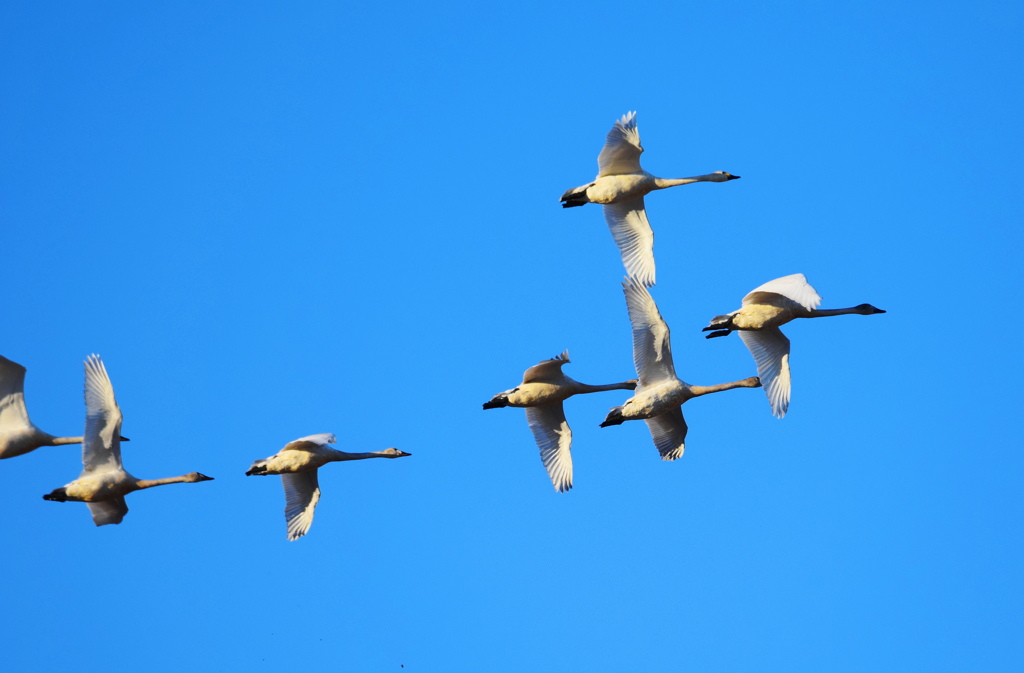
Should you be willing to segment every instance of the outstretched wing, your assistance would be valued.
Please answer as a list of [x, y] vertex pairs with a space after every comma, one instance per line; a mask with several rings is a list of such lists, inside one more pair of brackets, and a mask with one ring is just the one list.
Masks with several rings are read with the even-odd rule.
[[645, 211], [643, 196], [637, 198], [612, 204], [602, 205], [605, 219], [620, 253], [627, 275], [635, 277], [645, 286], [649, 287], [655, 285], [655, 261], [653, 251], [654, 235]]
[[634, 362], [642, 387], [657, 382], [676, 378], [670, 344], [670, 331], [648, 290], [635, 278], [631, 277], [622, 282], [630, 320], [632, 325]]
[[743, 298], [742, 305], [757, 304], [776, 304], [771, 297], [764, 297], [766, 293], [780, 295], [808, 310], [813, 310], [820, 305], [822, 299], [808, 282], [802, 273], [797, 273], [772, 280], [754, 289]]
[[598, 177], [610, 175], [637, 173], [641, 172], [639, 160], [643, 150], [636, 121], [636, 112], [629, 112], [616, 122], [607, 135], [605, 144], [598, 158], [599, 170]]
[[85, 383], [86, 423], [83, 444], [83, 476], [105, 471], [109, 469], [122, 469], [120, 446], [120, 433], [122, 422], [122, 414], [116, 402], [112, 385], [103, 362], [98, 355], [92, 354], [85, 360]]
[[526, 407], [526, 414], [529, 425], [540, 451], [541, 459], [556, 491], [565, 492], [572, 488], [573, 470], [571, 454], [571, 442], [572, 434], [565, 418], [562, 402], [530, 407]]
[[285, 445], [281, 450], [304, 450], [308, 451], [312, 450], [317, 446], [325, 446], [336, 442], [336, 436], [332, 433], [323, 433], [308, 436], [294, 440]]
[[90, 510], [94, 522], [96, 526], [100, 526], [110, 524], [118, 524], [122, 522], [124, 515], [129, 511], [123, 495], [115, 498], [107, 500], [86, 503]]
[[16, 434], [31, 427], [23, 396], [23, 390], [26, 368], [0, 355], [0, 433]]
[[771, 406], [773, 415], [781, 419], [787, 411], [790, 398], [791, 380], [789, 362], [790, 340], [776, 327], [753, 331], [739, 330], [738, 334], [755, 359], [759, 377]]
[[662, 460], [669, 461], [675, 460], [683, 456], [685, 439], [688, 429], [680, 406], [673, 410], [645, 420], [651, 433], [654, 443], [661, 456]]
[[320, 492], [318, 484], [318, 472], [316, 469], [302, 472], [281, 474], [286, 500], [285, 515], [287, 526], [287, 538], [290, 542], [306, 534], [311, 526], [315, 509], [320, 497]]
[[561, 366], [570, 362], [568, 350], [564, 350], [561, 354], [551, 359], [543, 361], [531, 367], [524, 372], [523, 379], [523, 383], [538, 382], [548, 382], [557, 379], [561, 376]]

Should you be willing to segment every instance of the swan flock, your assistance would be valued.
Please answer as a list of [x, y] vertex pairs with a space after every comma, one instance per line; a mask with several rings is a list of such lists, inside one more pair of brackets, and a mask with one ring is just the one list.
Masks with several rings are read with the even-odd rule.
[[[584, 384], [564, 374], [563, 366], [570, 363], [568, 350], [526, 369], [519, 385], [492, 396], [482, 408], [522, 407], [548, 477], [556, 492], [565, 493], [574, 487], [572, 435], [563, 404], [575, 395], [622, 390], [632, 391], [632, 397], [610, 409], [600, 427], [617, 426], [633, 420], [644, 420], [661, 459], [670, 462], [683, 456], [688, 429], [681, 406], [692, 398], [737, 388], [763, 388], [773, 415], [781, 419], [788, 412], [791, 396], [790, 341], [778, 328], [795, 319], [844, 315], [872, 315], [886, 312], [869, 304], [837, 309], [820, 309], [821, 298], [802, 273], [790, 274], [761, 284], [742, 298], [740, 309], [713, 318], [705, 330], [709, 340], [737, 332], [754, 359], [757, 376], [710, 386], [691, 385], [679, 378], [671, 346], [670, 331], [651, 294], [656, 278], [652, 230], [643, 198], [652, 191], [699, 182], [731, 182], [740, 176], [721, 171], [674, 179], [659, 178], [641, 169], [642, 148], [635, 111], [615, 121], [598, 156], [598, 174], [592, 182], [566, 190], [559, 200], [564, 209], [599, 203], [627, 274], [622, 284], [632, 336], [632, 355], [637, 378], [599, 385]], [[82, 470], [76, 479], [42, 496], [47, 501], [86, 503], [96, 526], [121, 523], [128, 511], [125, 495], [164, 484], [209, 482], [213, 478], [196, 471], [159, 479], [140, 479], [127, 472], [122, 461], [122, 416], [107, 369], [97, 354], [85, 359], [85, 428], [82, 436], [55, 436], [41, 430], [31, 422], [24, 399], [25, 367], [0, 355], [0, 459], [20, 456], [46, 446], [81, 444]], [[335, 434], [323, 433], [292, 440], [270, 457], [252, 462], [246, 476], [281, 475], [285, 498], [286, 537], [290, 542], [308, 534], [321, 495], [317, 471], [329, 463], [381, 458], [393, 459], [412, 455], [394, 448], [358, 454], [337, 450]]]

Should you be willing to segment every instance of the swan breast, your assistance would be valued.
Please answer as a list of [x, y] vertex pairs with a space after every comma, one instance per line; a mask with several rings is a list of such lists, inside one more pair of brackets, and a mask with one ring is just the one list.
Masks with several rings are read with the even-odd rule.
[[597, 178], [592, 186], [587, 189], [586, 195], [591, 203], [610, 204], [640, 197], [654, 190], [654, 177], [647, 173], [611, 175]]
[[627, 419], [648, 419], [666, 412], [679, 405], [687, 399], [686, 394], [689, 388], [682, 381], [675, 379], [637, 389], [637, 394], [622, 405], [622, 415]]
[[790, 307], [784, 307], [767, 304], [754, 304], [746, 306], [738, 311], [733, 316], [732, 323], [737, 329], [746, 330], [758, 330], [782, 325], [797, 317], [795, 311]]
[[562, 401], [571, 396], [573, 391], [562, 385], [546, 382], [533, 382], [521, 384], [513, 393], [509, 394], [507, 399], [510, 407], [529, 407], [548, 404]]

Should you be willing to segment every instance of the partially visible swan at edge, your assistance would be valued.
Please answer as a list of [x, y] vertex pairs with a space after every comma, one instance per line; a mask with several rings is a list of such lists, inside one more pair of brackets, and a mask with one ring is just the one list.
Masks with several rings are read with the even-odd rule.
[[679, 179], [657, 178], [640, 167], [640, 156], [643, 151], [636, 122], [636, 112], [628, 112], [616, 123], [607, 135], [605, 144], [598, 157], [599, 173], [593, 182], [565, 191], [560, 200], [564, 208], [580, 206], [590, 203], [604, 204], [604, 216], [619, 249], [627, 275], [637, 277], [647, 287], [655, 285], [655, 263], [653, 253], [654, 236], [645, 211], [644, 195], [655, 190], [698, 182], [726, 182], [740, 177], [723, 171]]
[[78, 479], [43, 496], [45, 500], [87, 502], [95, 525], [120, 524], [128, 510], [124, 496], [133, 491], [171, 483], [193, 483], [213, 479], [197, 472], [180, 476], [150, 480], [138, 479], [123, 469], [120, 450], [122, 415], [115, 398], [113, 388], [100, 356], [93, 354], [85, 360], [85, 399], [87, 412], [83, 448], [83, 470]]
[[483, 409], [487, 409], [511, 406], [525, 408], [528, 423], [540, 451], [541, 459], [556, 491], [565, 492], [571, 489], [573, 484], [573, 470], [571, 454], [571, 442], [572, 434], [565, 418], [562, 402], [572, 395], [619, 389], [634, 390], [637, 384], [636, 380], [604, 385], [589, 385], [574, 380], [562, 373], [562, 366], [570, 362], [569, 353], [566, 349], [557, 357], [543, 361], [525, 371], [522, 382], [519, 386], [496, 395], [489, 401], [483, 404]]
[[57, 437], [42, 431], [31, 422], [25, 405], [23, 392], [26, 368], [0, 355], [0, 459], [18, 456], [32, 451], [42, 446], [77, 444], [83, 441], [83, 437]]
[[707, 339], [725, 336], [736, 330], [754, 358], [774, 415], [780, 419], [785, 415], [790, 400], [791, 382], [789, 363], [790, 341], [778, 327], [796, 318], [812, 318], [848, 314], [871, 315], [886, 312], [869, 304], [861, 304], [855, 307], [838, 309], [816, 309], [822, 300], [803, 274], [798, 273], [775, 279], [756, 288], [742, 299], [742, 308], [725, 315], [716, 316], [702, 331], [718, 330], [706, 335]]
[[287, 444], [276, 454], [268, 458], [255, 461], [245, 475], [281, 475], [286, 499], [285, 514], [288, 541], [295, 540], [307, 533], [312, 523], [315, 509], [320, 497], [318, 481], [318, 468], [330, 462], [379, 458], [396, 458], [412, 455], [394, 448], [389, 448], [380, 452], [348, 453], [327, 446], [336, 441], [335, 434], [325, 433], [300, 438]]
[[693, 398], [711, 393], [743, 387], [748, 388], [760, 387], [761, 383], [757, 377], [711, 386], [692, 386], [679, 379], [675, 372], [670, 342], [670, 331], [649, 292], [639, 280], [631, 277], [622, 282], [632, 329], [634, 362], [640, 379], [636, 394], [621, 406], [611, 409], [601, 427], [620, 424], [629, 420], [645, 419], [662, 460], [676, 460], [683, 455], [685, 438], [688, 430], [680, 405]]

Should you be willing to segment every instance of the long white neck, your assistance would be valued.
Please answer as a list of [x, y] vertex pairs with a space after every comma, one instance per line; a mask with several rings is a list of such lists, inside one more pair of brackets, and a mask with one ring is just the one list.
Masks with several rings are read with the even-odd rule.
[[599, 385], [592, 385], [579, 382], [575, 382], [578, 393], [586, 393], [615, 390], [635, 390], [637, 383], [636, 379], [624, 382]]
[[374, 458], [382, 458], [389, 457], [393, 455], [383, 451], [377, 452], [352, 453], [335, 450], [331, 453], [331, 461], [344, 461], [365, 459]]
[[696, 176], [676, 179], [660, 178], [655, 177], [654, 180], [655, 189], [662, 189], [674, 186], [689, 184], [697, 182], [720, 182], [725, 180], [721, 174], [707, 174]]
[[813, 318], [839, 315], [856, 314], [867, 315], [873, 313], [873, 311], [865, 311], [862, 306], [834, 309], [816, 309], [808, 312], [803, 317]]
[[50, 445], [80, 444], [83, 442], [83, 437], [50, 437], [49, 441], [49, 445]]
[[752, 388], [761, 386], [760, 380], [756, 377], [751, 377], [743, 380], [726, 383], [710, 386], [689, 386], [690, 392], [693, 397], [699, 396], [711, 393], [723, 391], [741, 387]]

